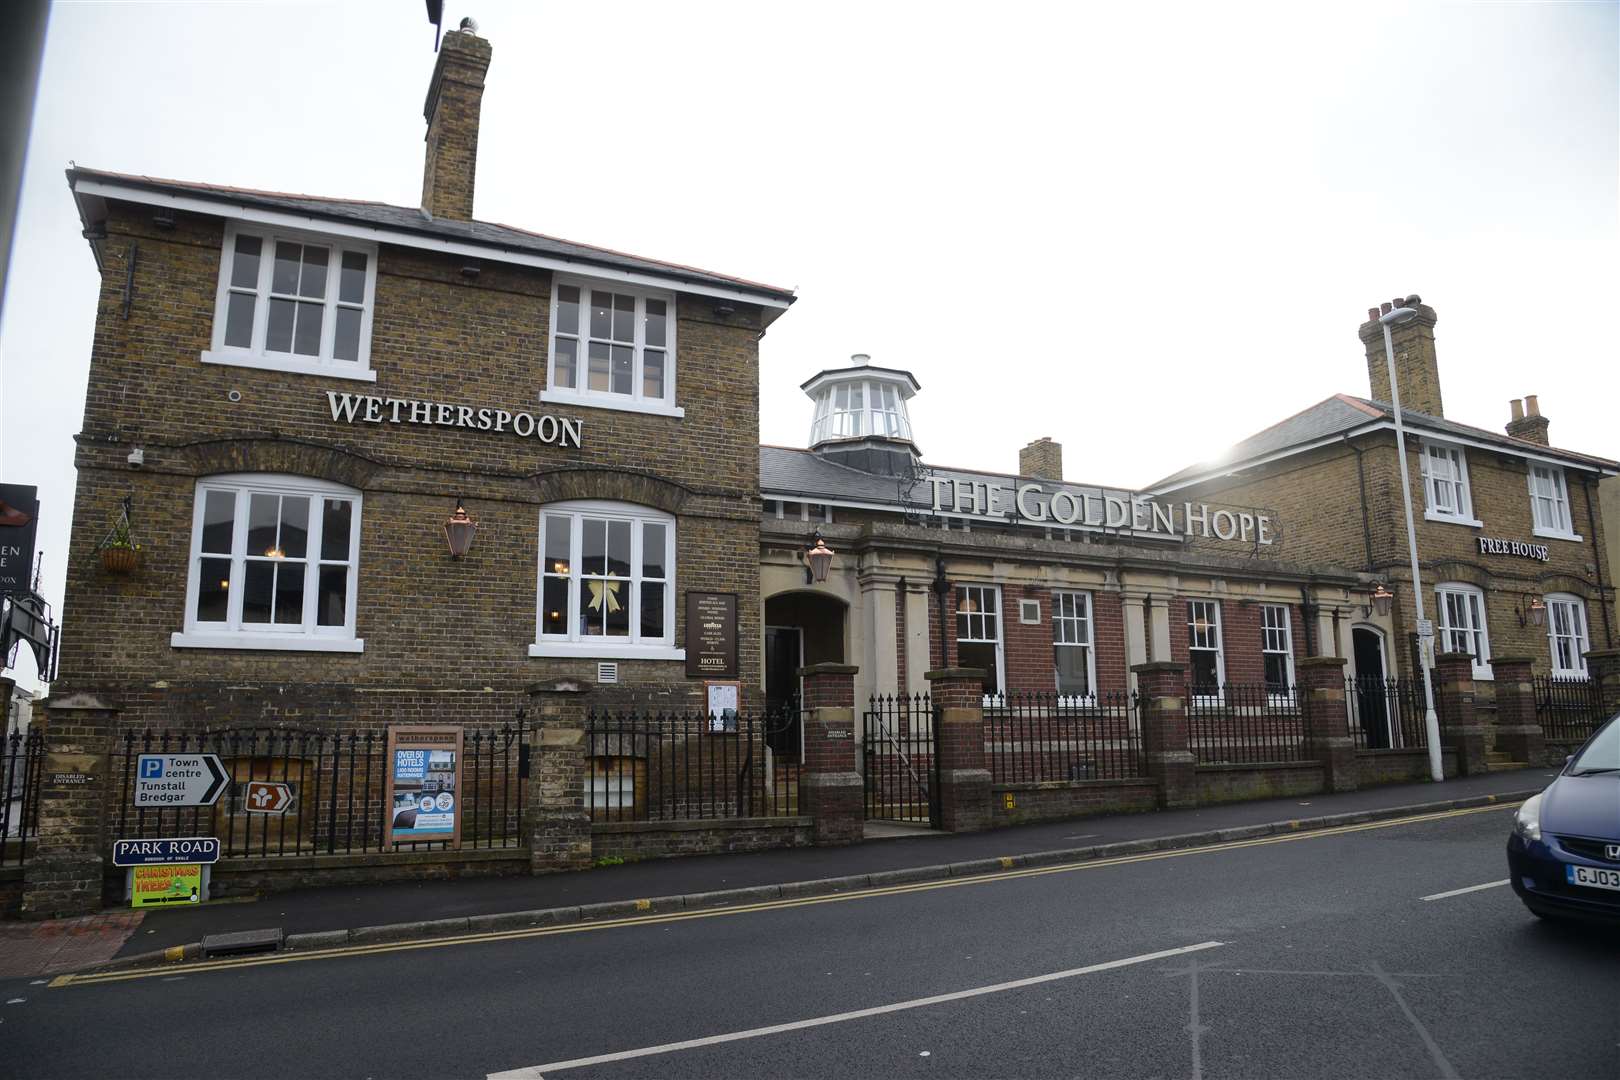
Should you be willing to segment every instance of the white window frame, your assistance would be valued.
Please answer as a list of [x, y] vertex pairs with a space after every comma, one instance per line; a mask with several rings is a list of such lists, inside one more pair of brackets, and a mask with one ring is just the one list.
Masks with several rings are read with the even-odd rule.
[[[1533, 534], [1542, 537], [1578, 541], [1582, 539], [1573, 529], [1573, 517], [1565, 472], [1560, 466], [1530, 462], [1527, 479], [1531, 503]], [[1543, 474], [1555, 490], [1551, 496], [1537, 489], [1538, 473]]]
[[[1267, 655], [1279, 655], [1284, 657], [1286, 687], [1283, 693], [1272, 692], [1273, 698], [1284, 698], [1295, 685], [1295, 673], [1290, 608], [1288, 604], [1264, 603], [1259, 605], [1260, 613], [1262, 668], [1262, 681], [1264, 681], [1264, 662]], [[1280, 626], [1268, 621], [1268, 616], [1280, 614]], [[1281, 648], [1275, 647], [1280, 638]]]
[[[854, 439], [872, 437], [911, 440], [911, 432], [905, 398], [895, 383], [878, 379], [848, 379], [832, 383], [817, 392], [811, 436], [811, 445], [833, 439]], [[849, 390], [848, 407], [839, 408], [836, 395], [842, 390]]]
[[[962, 582], [956, 584], [957, 609], [952, 613], [954, 641], [958, 644], [991, 644], [995, 646], [996, 685], [1001, 696], [1006, 697], [1008, 690], [1005, 678], [1004, 618], [1001, 603], [1001, 591], [999, 585]], [[996, 635], [992, 637], [974, 636], [962, 637], [959, 619], [965, 615], [968, 620], [968, 628], [971, 635], [977, 618], [981, 636], [984, 624], [983, 617], [987, 614], [994, 614]], [[969, 612], [962, 608], [963, 594], [970, 590], [979, 598], [977, 611]], [[993, 696], [986, 693], [984, 700], [989, 703]], [[961, 663], [959, 648], [956, 659]]]
[[[1562, 678], [1588, 678], [1588, 671], [1584, 655], [1590, 648], [1589, 628], [1585, 602], [1579, 596], [1563, 593], [1553, 593], [1544, 597], [1547, 606], [1546, 621], [1553, 677]], [[1574, 642], [1573, 654], [1574, 664], [1570, 666], [1560, 664], [1559, 647], [1560, 638], [1570, 639]], [[1568, 611], [1573, 620], [1572, 633], [1559, 635], [1557, 625], [1557, 611], [1561, 608]]]
[[[1474, 515], [1468, 471], [1466, 451], [1461, 445], [1427, 438], [1420, 440], [1425, 520], [1477, 526], [1483, 525]], [[1442, 483], [1450, 486], [1457, 505], [1453, 511], [1437, 506], [1437, 485]], [[1454, 468], [1457, 477], [1441, 479], [1434, 474], [1433, 465], [1436, 456], [1443, 456]]]
[[[1058, 689], [1059, 701], [1066, 704], [1089, 705], [1095, 704], [1097, 696], [1095, 611], [1091, 592], [1083, 590], [1054, 590], [1051, 603], [1053, 649], [1083, 647], [1086, 651], [1086, 670], [1089, 692], [1081, 695], [1064, 694]], [[1063, 598], [1071, 599], [1084, 608], [1084, 615], [1068, 615], [1063, 613]], [[1060, 640], [1060, 630], [1065, 626], [1076, 640]], [[1078, 640], [1079, 630], [1084, 628], [1084, 640]], [[1054, 688], [1056, 688], [1057, 670], [1054, 662]]]
[[[677, 578], [677, 523], [674, 515], [636, 504], [595, 500], [578, 500], [549, 504], [541, 508], [538, 524], [535, 642], [527, 648], [530, 657], [580, 657], [599, 659], [685, 660], [686, 650], [675, 646]], [[629, 635], [622, 637], [589, 636], [579, 633], [579, 585], [582, 565], [583, 523], [587, 519], [631, 522], [631, 570], [625, 602], [630, 606]], [[547, 516], [570, 517], [570, 540], [567, 636], [544, 634], [545, 530]], [[659, 639], [642, 639], [639, 621], [643, 531], [646, 522], [665, 525], [664, 633]]]
[[[1195, 694], [1195, 700], [1201, 703], [1223, 703], [1226, 678], [1224, 662], [1224, 634], [1221, 615], [1221, 605], [1219, 601], [1206, 599], [1189, 599], [1186, 608], [1189, 685], [1193, 685], [1191, 655], [1193, 651], [1211, 651], [1215, 653], [1217, 693], [1213, 694]], [[1206, 644], [1195, 644], [1195, 608], [1200, 604], [1211, 609], [1212, 618], [1206, 621], [1213, 627], [1213, 648]]]
[[[378, 246], [322, 233], [247, 225], [229, 220], [225, 225], [218, 276], [211, 347], [200, 355], [203, 363], [375, 382], [378, 374], [371, 368], [371, 347], [378, 257]], [[265, 351], [276, 243], [280, 242], [324, 246], [331, 249], [324, 301], [321, 351], [316, 357]], [[251, 344], [248, 348], [225, 345], [226, 319], [231, 292], [231, 270], [238, 236], [255, 237], [262, 241]], [[339, 300], [342, 261], [345, 251], [366, 255], [367, 266], [357, 359], [352, 361], [333, 358], [338, 306], [353, 307]]]
[[[201, 648], [363, 653], [364, 640], [355, 636], [363, 497], [359, 491], [337, 484], [305, 477], [277, 474], [229, 474], [200, 478], [195, 487], [193, 520], [185, 601], [184, 630], [171, 635], [170, 643], [173, 648]], [[244, 624], [240, 614], [244, 589], [249, 508], [252, 494], [287, 495], [310, 498], [310, 522], [305, 578], [303, 623], [299, 624]], [[230, 491], [235, 497], [228, 610], [225, 622], [198, 622], [196, 614], [202, 558], [224, 558], [224, 554], [201, 552], [207, 492]], [[316, 626], [315, 608], [319, 592], [320, 547], [324, 523], [322, 501], [329, 497], [352, 501], [344, 626]]]
[[[1435, 648], [1439, 652], [1467, 651], [1474, 654], [1473, 673], [1475, 679], [1490, 680], [1495, 677], [1489, 664], [1490, 652], [1486, 598], [1484, 591], [1476, 585], [1460, 582], [1442, 582], [1435, 587], [1438, 636]], [[1457, 624], [1453, 619], [1448, 597], [1458, 597], [1461, 611], [1468, 613], [1478, 610], [1478, 626]], [[1453, 647], [1453, 634], [1474, 637], [1477, 648], [1457, 649]], [[1475, 600], [1475, 605], [1468, 604], [1469, 599]]]
[[[539, 392], [539, 401], [683, 418], [684, 409], [676, 405], [678, 364], [677, 317], [677, 297], [674, 293], [597, 279], [553, 274], [548, 325], [545, 388]], [[590, 293], [594, 290], [635, 297], [634, 334], [634, 366], [631, 378], [631, 394], [588, 389]], [[559, 292], [564, 285], [580, 289], [578, 333], [576, 337], [575, 387], [557, 387], [555, 369]], [[643, 368], [647, 300], [663, 301], [666, 306], [664, 393], [662, 398], [644, 397]]]

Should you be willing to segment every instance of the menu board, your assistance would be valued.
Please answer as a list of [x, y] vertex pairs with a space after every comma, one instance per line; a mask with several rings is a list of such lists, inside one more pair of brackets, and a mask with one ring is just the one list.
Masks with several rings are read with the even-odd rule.
[[686, 592], [686, 672], [688, 677], [733, 678], [738, 677], [737, 593]]

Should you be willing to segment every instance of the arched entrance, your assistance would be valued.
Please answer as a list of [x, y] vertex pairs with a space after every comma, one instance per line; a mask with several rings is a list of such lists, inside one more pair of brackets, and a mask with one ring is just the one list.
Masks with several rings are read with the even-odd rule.
[[1366, 749], [1387, 749], [1393, 745], [1385, 680], [1387, 672], [1383, 633], [1377, 627], [1356, 624], [1352, 629], [1356, 692], [1355, 714], [1359, 718]]
[[[795, 591], [771, 597], [765, 603], [764, 675], [766, 707], [774, 713], [787, 713], [802, 694], [798, 669], [811, 663], [846, 663], [846, 627], [848, 606], [840, 600], [822, 593]], [[799, 758], [802, 735], [795, 709], [791, 724], [769, 740], [775, 752], [795, 759]]]

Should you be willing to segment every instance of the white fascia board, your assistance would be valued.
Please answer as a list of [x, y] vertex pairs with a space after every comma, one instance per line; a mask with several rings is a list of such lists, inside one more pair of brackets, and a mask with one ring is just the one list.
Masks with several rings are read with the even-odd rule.
[[[1254, 458], [1234, 462], [1177, 482], [1146, 490], [1146, 494], [1162, 495], [1232, 474], [1241, 470], [1257, 467], [1323, 447], [1341, 443], [1351, 438], [1378, 431], [1395, 431], [1394, 420], [1384, 419]], [[1472, 447], [1495, 453], [1532, 460], [1564, 468], [1595, 472], [1601, 475], [1617, 475], [1617, 471], [1590, 463], [1578, 462], [1439, 431], [1407, 424], [1407, 434], [1418, 439]]]
[[74, 180], [74, 194], [111, 198], [283, 228], [313, 231], [329, 235], [436, 252], [578, 274], [591, 278], [757, 304], [786, 311], [790, 302], [741, 289], [731, 289], [684, 280], [611, 268], [586, 261], [515, 251], [500, 245], [472, 243], [293, 212], [270, 210], [224, 199], [200, 198], [121, 185], [87, 178]]

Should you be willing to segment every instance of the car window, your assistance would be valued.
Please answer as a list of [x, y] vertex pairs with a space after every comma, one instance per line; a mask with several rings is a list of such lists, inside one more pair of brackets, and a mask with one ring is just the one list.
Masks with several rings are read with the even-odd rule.
[[1620, 713], [1606, 723], [1569, 765], [1569, 772], [1574, 773], [1599, 769], [1608, 770], [1620, 769]]

